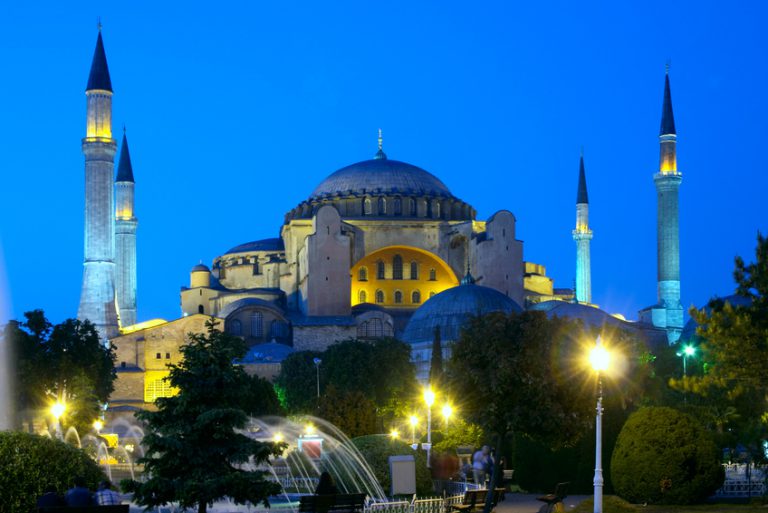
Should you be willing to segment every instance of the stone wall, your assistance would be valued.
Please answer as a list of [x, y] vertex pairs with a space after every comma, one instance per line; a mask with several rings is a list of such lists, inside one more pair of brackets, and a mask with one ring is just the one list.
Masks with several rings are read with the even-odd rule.
[[315, 325], [311, 326], [294, 326], [293, 330], [294, 340], [293, 346], [296, 351], [323, 351], [336, 342], [345, 340], [356, 337], [356, 326], [320, 325]]

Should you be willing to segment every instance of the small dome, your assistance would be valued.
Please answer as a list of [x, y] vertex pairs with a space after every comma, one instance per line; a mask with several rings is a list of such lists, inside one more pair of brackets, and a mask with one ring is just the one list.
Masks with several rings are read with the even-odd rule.
[[474, 284], [469, 280], [462, 280], [462, 284], [444, 291], [431, 298], [418, 308], [411, 318], [404, 332], [403, 339], [406, 343], [414, 344], [433, 341], [435, 327], [440, 326], [442, 341], [453, 341], [458, 339], [461, 328], [471, 316], [482, 315], [494, 312], [510, 313], [515, 312], [521, 312], [522, 308], [513, 300], [495, 289]]
[[440, 180], [429, 172], [410, 164], [377, 156], [377, 158], [356, 163], [338, 170], [329, 176], [317, 186], [310, 196], [310, 200], [328, 196], [373, 193], [397, 193], [409, 195], [449, 197], [453, 197], [447, 186]]
[[191, 269], [191, 272], [210, 272], [210, 269], [205, 265], [201, 263], [196, 265]]
[[279, 363], [286, 359], [291, 354], [295, 351], [293, 348], [287, 345], [277, 342], [274, 340], [270, 342], [256, 345], [250, 348], [240, 363]]

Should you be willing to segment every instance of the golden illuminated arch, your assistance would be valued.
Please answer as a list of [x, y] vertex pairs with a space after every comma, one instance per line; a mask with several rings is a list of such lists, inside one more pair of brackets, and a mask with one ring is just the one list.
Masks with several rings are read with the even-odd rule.
[[[351, 269], [352, 283], [350, 294], [352, 306], [368, 301], [397, 308], [418, 308], [425, 299], [459, 284], [458, 279], [450, 267], [442, 259], [430, 252], [408, 246], [390, 246], [368, 254], [356, 263]], [[376, 273], [366, 274], [366, 280], [359, 279], [362, 268], [375, 269]], [[399, 261], [399, 269], [392, 268], [394, 263]], [[402, 301], [396, 304], [396, 298]], [[404, 273], [402, 267], [408, 268]], [[416, 273], [411, 272], [416, 268]]]

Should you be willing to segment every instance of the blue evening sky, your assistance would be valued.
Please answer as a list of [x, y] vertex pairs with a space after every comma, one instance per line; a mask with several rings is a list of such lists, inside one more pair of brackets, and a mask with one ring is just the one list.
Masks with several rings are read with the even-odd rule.
[[753, 259], [757, 230], [768, 231], [765, 197], [768, 186], [768, 70], [766, 66], [768, 5], [764, 2], [667, 1], [561, 2], [423, 2], [411, 1], [301, 2], [4, 2], [0, 7], [0, 169], [0, 232], [12, 317], [32, 308], [44, 308], [55, 322], [76, 314], [82, 271], [83, 235], [83, 158], [79, 145], [85, 129], [85, 87], [96, 38], [97, 15], [101, 20], [114, 91], [114, 133], [126, 123], [137, 186], [139, 320], [179, 316], [179, 287], [188, 284], [188, 269], [246, 241], [278, 236], [284, 213], [308, 196], [317, 183], [339, 167], [374, 156], [377, 128], [383, 128], [387, 155], [425, 168], [443, 180], [455, 195], [475, 206], [482, 220], [505, 208], [515, 213], [526, 260], [544, 264], [558, 287], [572, 286], [575, 266], [574, 224], [579, 148], [584, 145], [591, 211], [593, 299], [605, 309], [635, 318], [638, 309], [656, 302], [656, 198], [652, 177], [658, 166], [658, 141], [665, 61], [671, 59], [672, 92], [679, 144], [682, 292], [684, 306], [704, 303], [712, 294], [731, 294], [734, 255]]

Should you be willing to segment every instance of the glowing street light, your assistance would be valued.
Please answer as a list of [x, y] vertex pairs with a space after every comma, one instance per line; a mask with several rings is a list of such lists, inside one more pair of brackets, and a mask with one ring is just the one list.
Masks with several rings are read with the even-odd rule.
[[311, 423], [307, 423], [305, 427], [305, 434], [308, 435], [313, 435], [315, 432], [315, 426]]
[[415, 431], [417, 424], [418, 426], [419, 421], [418, 417], [414, 415], [410, 415], [409, 422], [411, 426], [412, 438], [412, 447], [415, 451], [416, 448], [415, 435]]
[[688, 345], [683, 346], [682, 350], [676, 353], [677, 356], [681, 356], [683, 360], [683, 375], [687, 377], [687, 358], [694, 356], [696, 352], [696, 348], [692, 345], [688, 344]]
[[63, 402], [57, 401], [50, 408], [50, 412], [54, 417], [58, 424], [60, 417], [64, 414], [66, 410], [66, 406]]
[[399, 434], [398, 430], [394, 429], [392, 429], [389, 434], [389, 435], [392, 440], [396, 440], [399, 438]]
[[93, 422], [93, 427], [96, 432], [99, 433], [104, 426], [102, 421], [99, 419], [98, 419]]
[[598, 384], [598, 391], [596, 413], [596, 442], [595, 465], [595, 472], [593, 481], [594, 491], [594, 513], [602, 513], [603, 509], [603, 488], [604, 482], [602, 468], [602, 423], [603, 409], [602, 405], [603, 395], [602, 378], [601, 373], [605, 372], [608, 368], [611, 360], [610, 354], [602, 345], [601, 337], [598, 335], [595, 347], [590, 351], [589, 360], [592, 368], [596, 373]]
[[453, 409], [450, 405], [446, 403], [442, 408], [442, 414], [444, 421], [444, 425], [447, 427], [448, 422], [453, 413]]
[[273, 437], [273, 442], [278, 443], [279, 443], [283, 442], [284, 438], [282, 434], [283, 433], [277, 432]]

